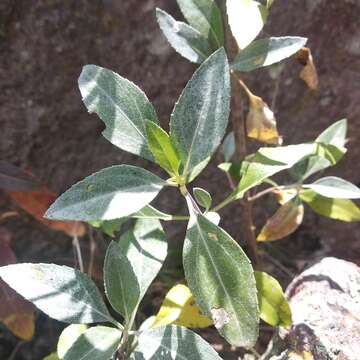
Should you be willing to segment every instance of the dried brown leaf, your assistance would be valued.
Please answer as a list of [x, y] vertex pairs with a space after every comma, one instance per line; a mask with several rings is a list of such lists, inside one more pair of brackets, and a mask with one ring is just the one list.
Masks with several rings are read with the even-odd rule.
[[304, 207], [297, 198], [296, 198], [289, 201], [280, 207], [270, 219], [269, 218], [257, 238], [258, 241], [273, 241], [281, 239], [289, 235], [295, 231], [299, 226], [302, 222], [304, 214]]
[[317, 72], [316, 67], [314, 63], [313, 57], [309, 48], [305, 47], [304, 47], [297, 53], [296, 57], [299, 62], [303, 67], [299, 75], [300, 79], [302, 79], [307, 85], [309, 89], [314, 91], [317, 90], [317, 89], [319, 85], [319, 81]]

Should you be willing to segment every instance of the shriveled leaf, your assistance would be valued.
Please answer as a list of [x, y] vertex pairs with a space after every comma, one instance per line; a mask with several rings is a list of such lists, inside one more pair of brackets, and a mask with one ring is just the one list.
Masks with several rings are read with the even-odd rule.
[[178, 284], [170, 289], [166, 296], [154, 321], [153, 326], [160, 326], [173, 324], [190, 328], [202, 328], [210, 326], [213, 322], [208, 317], [204, 316], [195, 301], [188, 287], [182, 284]]
[[279, 208], [272, 217], [268, 219], [257, 238], [258, 241], [273, 241], [281, 239], [289, 235], [295, 231], [299, 227], [302, 222], [304, 214], [304, 208], [299, 199], [295, 198], [290, 200]]
[[243, 162], [241, 171], [243, 175], [239, 184], [236, 190], [236, 198], [238, 199], [243, 197], [244, 193], [253, 187], [261, 183], [269, 177], [283, 170], [291, 168], [295, 164], [305, 158], [315, 153], [317, 148], [317, 144], [300, 144], [298, 145], [292, 145], [280, 147], [266, 148], [260, 148], [257, 153], [247, 158], [247, 160]]
[[110, 220], [130, 215], [144, 207], [154, 199], [166, 183], [157, 176], [146, 170], [138, 167], [127, 165], [120, 165], [107, 168], [89, 176], [83, 180], [74, 185], [57, 199], [48, 210], [45, 215], [48, 218], [80, 220]]
[[221, 147], [221, 150], [224, 157], [224, 159], [226, 162], [230, 161], [232, 157], [235, 153], [236, 149], [235, 144], [235, 139], [234, 132], [232, 131], [230, 132], [229, 132], [225, 138]]
[[190, 61], [196, 63], [202, 63], [213, 52], [210, 44], [207, 38], [203, 36], [200, 32], [193, 27], [183, 22], [177, 21], [171, 16], [161, 9], [156, 9], [157, 20], [162, 31], [173, 48], [181, 55]]
[[201, 215], [195, 214], [189, 205], [191, 217], [186, 235], [183, 252], [183, 261], [186, 279], [189, 287], [204, 315], [212, 319], [216, 328], [229, 343], [235, 346], [249, 347], [254, 345], [258, 336], [258, 310], [255, 279], [250, 262], [240, 247], [224, 230], [217, 226]]
[[228, 63], [224, 49], [220, 49], [213, 54], [200, 66], [186, 86], [174, 108], [171, 118], [170, 125], [170, 134], [172, 142], [179, 153], [184, 168], [182, 174], [186, 176], [199, 165], [203, 162], [207, 163], [210, 157], [220, 143], [224, 134], [228, 121], [229, 114], [230, 88], [230, 81]]
[[309, 205], [312, 210], [321, 215], [334, 219], [347, 222], [360, 221], [360, 210], [358, 206], [352, 201], [347, 199], [336, 199], [322, 196], [318, 194], [312, 190], [305, 190], [300, 193], [300, 198]]
[[11, 191], [30, 191], [36, 189], [41, 185], [36, 181], [34, 177], [17, 167], [12, 164], [5, 161], [0, 161], [0, 189]]
[[210, 193], [203, 189], [198, 187], [194, 188], [193, 189], [193, 193], [196, 200], [199, 204], [201, 206], [206, 209], [207, 212], [210, 208], [212, 203], [212, 198], [210, 194]]
[[115, 321], [111, 317], [96, 286], [88, 276], [75, 269], [65, 266], [61, 266], [53, 264], [35, 264], [25, 263], [23, 264], [17, 264], [0, 267], [0, 277], [17, 292], [49, 316], [57, 320], [69, 323], [80, 323], [111, 322]]
[[241, 50], [247, 47], [257, 36], [261, 31], [267, 19], [268, 13], [268, 8], [256, 0], [226, 0], [228, 20], [232, 33], [238, 45]]
[[172, 325], [161, 327], [146, 330], [138, 336], [138, 345], [136, 349], [137, 355], [133, 355], [132, 359], [151, 360], [176, 360], [180, 359], [193, 360], [219, 360], [221, 359], [216, 352], [207, 342], [194, 332], [183, 327]]
[[296, 56], [296, 57], [299, 62], [303, 67], [301, 71], [300, 72], [299, 77], [303, 80], [310, 90], [317, 90], [317, 89], [319, 85], [319, 80], [315, 64], [314, 63], [313, 57], [310, 49], [306, 47], [303, 47], [303, 48], [299, 50]]
[[210, 43], [215, 50], [224, 45], [224, 33], [222, 15], [220, 10], [215, 0], [176, 0], [184, 16], [191, 26], [199, 31]]
[[282, 137], [279, 136], [277, 128], [276, 120], [274, 114], [267, 104], [263, 100], [262, 98], [254, 95], [247, 87], [243, 82], [242, 84], [248, 96], [249, 100], [249, 111], [246, 120], [246, 124], [247, 136], [261, 142], [270, 144], [281, 145], [282, 143]]
[[172, 215], [163, 212], [155, 208], [150, 205], [148, 205], [143, 208], [137, 212], [131, 215], [132, 218], [145, 219], [157, 219], [161, 220], [168, 221], [172, 220]]
[[60, 335], [57, 346], [57, 355], [59, 359], [63, 359], [64, 358], [66, 354], [75, 342], [88, 328], [88, 326], [83, 324], [71, 324], [64, 329]]
[[113, 308], [123, 315], [126, 321], [129, 322], [149, 286], [159, 271], [164, 261], [167, 254], [167, 242], [159, 220], [138, 220], [134, 228], [123, 235], [120, 239], [118, 243], [112, 242], [109, 247], [105, 259], [104, 269], [105, 279], [105, 287], [107, 296]]
[[107, 126], [102, 135], [116, 146], [124, 150], [153, 161], [153, 157], [148, 147], [146, 138], [145, 121], [148, 120], [158, 123], [156, 112], [148, 99], [141, 89], [131, 82], [112, 71], [95, 65], [86, 65], [83, 69], [78, 81], [84, 104], [90, 113], [96, 113]]
[[[255, 41], [236, 56], [232, 64], [232, 68], [239, 71], [246, 72], [277, 63], [291, 56], [304, 46], [307, 40], [306, 38], [298, 37], [292, 37], [273, 37], [262, 39]], [[237, 1], [239, 0], [232, 0]]]
[[[12, 333], [23, 340], [28, 341], [33, 337], [35, 328], [35, 310], [31, 303], [27, 301], [6, 284], [3, 280], [0, 279], [0, 321], [5, 324]], [[0, 266], [11, 264], [16, 262], [16, 257], [10, 246], [11, 234], [0, 228]]]
[[70, 349], [66, 353], [63, 358], [63, 360], [110, 360], [120, 344], [121, 333], [118, 329], [102, 326], [97, 326], [89, 329], [79, 336]]
[[90, 221], [89, 224], [94, 227], [99, 229], [106, 234], [111, 237], [114, 237], [116, 232], [120, 232], [121, 226], [129, 219], [125, 218], [118, 218], [120, 219], [106, 220]]
[[32, 191], [13, 191], [7, 192], [10, 196], [20, 207], [37, 220], [49, 227], [55, 230], [62, 231], [70, 236], [83, 236], [86, 232], [85, 225], [77, 221], [56, 221], [43, 218], [45, 213], [49, 207], [56, 199], [57, 195], [45, 187], [42, 187]]
[[289, 327], [292, 323], [292, 319], [291, 310], [288, 302], [285, 297], [285, 295], [278, 281], [267, 273], [256, 271], [255, 276], [258, 293], [258, 299], [261, 319], [270, 325], [276, 327], [276, 326]]
[[311, 189], [317, 193], [323, 196], [331, 198], [346, 199], [356, 199], [360, 198], [360, 188], [349, 182], [343, 179], [332, 176], [328, 176], [330, 177], [325, 177], [318, 180], [311, 184], [304, 184], [303, 188]]
[[159, 126], [151, 121], [147, 121], [146, 124], [147, 140], [148, 138], [149, 147], [157, 163], [165, 170], [171, 175], [178, 175], [178, 171], [180, 163], [178, 156], [171, 142], [169, 135]]

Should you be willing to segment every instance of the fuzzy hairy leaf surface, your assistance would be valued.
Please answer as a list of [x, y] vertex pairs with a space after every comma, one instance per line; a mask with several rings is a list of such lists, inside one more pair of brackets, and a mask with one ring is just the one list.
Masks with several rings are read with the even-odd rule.
[[164, 327], [159, 327], [152, 329], [146, 330], [139, 335], [138, 340], [138, 345], [136, 349], [137, 355], [136, 353], [132, 355], [132, 359], [139, 360], [186, 360], [219, 360], [221, 359], [214, 349], [203, 339], [194, 332], [183, 327], [173, 325], [169, 325]]
[[186, 86], [174, 108], [171, 118], [170, 125], [170, 134], [172, 142], [179, 153], [184, 168], [183, 175], [187, 175], [198, 165], [210, 157], [219, 145], [223, 137], [228, 122], [230, 101], [230, 77], [228, 63], [224, 49], [220, 49], [213, 54], [200, 66]]
[[100, 293], [93, 281], [86, 275], [75, 269], [65, 266], [61, 266], [53, 264], [38, 264], [24, 263], [5, 266], [0, 268], [0, 277], [17, 292], [49, 316], [60, 321], [70, 323], [78, 323], [113, 322]]
[[110, 220], [130, 215], [135, 212], [141, 209], [154, 199], [166, 183], [157, 176], [146, 170], [138, 167], [127, 165], [119, 165], [106, 168], [92, 175], [77, 183], [59, 197], [51, 206], [45, 215], [48, 218], [76, 220]]
[[159, 221], [151, 219], [142, 219], [137, 221], [135, 227], [123, 235], [120, 239], [118, 243], [112, 242], [109, 247], [106, 255], [104, 267], [106, 293], [112, 306], [124, 317], [126, 321], [130, 320], [146, 291], [162, 266], [167, 254], [167, 245], [165, 234]]
[[171, 46], [181, 55], [190, 61], [196, 63], [202, 63], [213, 51], [211, 46], [207, 39], [195, 28], [183, 22], [177, 21], [171, 16], [161, 9], [156, 9], [157, 20], [161, 29]]
[[235, 346], [252, 347], [258, 338], [258, 327], [259, 317], [254, 273], [250, 262], [241, 248], [225, 231], [211, 222], [203, 216], [193, 213], [187, 230], [183, 252], [183, 261], [186, 279], [189, 287], [203, 313], [213, 320], [215, 326], [222, 336], [230, 343]]
[[232, 64], [232, 68], [236, 70], [246, 72], [277, 63], [293, 55], [305, 45], [307, 39], [302, 37], [272, 37], [255, 41], [236, 56]]
[[96, 113], [107, 126], [102, 135], [113, 144], [118, 147], [124, 150], [153, 161], [152, 155], [148, 147], [146, 138], [145, 121], [148, 120], [158, 123], [158, 119], [155, 111], [152, 105], [142, 90], [130, 81], [122, 77], [113, 71], [94, 65], [86, 65], [83, 69], [78, 81], [84, 104], [90, 113]]
[[70, 349], [66, 353], [62, 360], [109, 360], [118, 348], [120, 341], [121, 333], [118, 329], [102, 326], [97, 326], [89, 329], [79, 336]]
[[220, 10], [215, 0], [176, 0], [185, 18], [191, 26], [198, 30], [211, 44], [216, 49], [224, 45], [224, 33], [222, 15]]

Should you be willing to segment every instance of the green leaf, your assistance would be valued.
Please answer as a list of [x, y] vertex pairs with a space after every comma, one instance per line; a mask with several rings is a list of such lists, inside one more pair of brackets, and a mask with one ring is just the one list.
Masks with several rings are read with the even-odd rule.
[[55, 352], [50, 354], [44, 358], [42, 359], [45, 360], [60, 360], [56, 353]]
[[87, 65], [83, 69], [79, 79], [79, 86], [83, 99], [85, 105], [90, 113], [94, 112], [104, 121], [106, 128], [103, 133], [103, 136], [116, 146], [124, 150], [153, 161], [153, 158], [147, 144], [145, 126], [145, 120], [150, 120], [158, 124], [156, 112], [146, 96], [136, 85], [112, 71], [93, 65]]
[[230, 80], [228, 64], [224, 48], [217, 51], [213, 54], [200, 66], [186, 86], [174, 108], [171, 118], [170, 125], [170, 134], [172, 142], [179, 153], [184, 167], [182, 174], [187, 176], [196, 166], [211, 156], [221, 142], [223, 136], [228, 122], [230, 99]]
[[202, 161], [191, 170], [187, 180], [188, 182], [189, 183], [193, 181], [206, 167], [211, 159], [211, 156], [208, 157]]
[[323, 216], [342, 221], [349, 222], [356, 221], [360, 221], [360, 210], [358, 206], [352, 201], [347, 199], [334, 199], [322, 196], [311, 190], [307, 190], [300, 193], [300, 198], [309, 205], [312, 210], [317, 213]]
[[355, 199], [360, 198], [360, 188], [349, 182], [340, 178], [331, 176], [329, 177], [325, 177], [318, 180], [311, 184], [304, 184], [303, 188], [311, 189], [317, 193], [323, 196], [331, 198], [346, 199]]
[[127, 165], [119, 165], [106, 168], [88, 177], [74, 185], [57, 199], [48, 210], [45, 216], [50, 219], [73, 220], [110, 220], [130, 215], [144, 207], [154, 199], [166, 183], [157, 176], [144, 169], [138, 167]]
[[212, 202], [212, 198], [210, 194], [210, 193], [203, 189], [198, 187], [194, 188], [193, 189], [193, 193], [196, 200], [199, 204], [200, 205], [208, 211], [210, 209]]
[[207, 39], [215, 49], [219, 48], [224, 45], [224, 35], [223, 22], [221, 12], [215, 0], [176, 0], [184, 16], [191, 26], [196, 29]]
[[119, 345], [121, 337], [121, 333], [118, 329], [102, 326], [97, 326], [89, 329], [78, 338], [70, 349], [66, 353], [63, 360], [109, 360], [113, 356]]
[[138, 344], [136, 351], [142, 353], [142, 356], [138, 354], [137, 356], [133, 355], [133, 359], [152, 360], [176, 360], [180, 359], [193, 360], [221, 360], [221, 359], [214, 349], [203, 339], [198, 335], [192, 331], [183, 327], [172, 325], [161, 327], [159, 327], [141, 332], [138, 338]]
[[65, 266], [61, 266], [53, 264], [35, 264], [25, 263], [5, 266], [0, 268], [0, 277], [11, 287], [22, 296], [31, 302], [50, 317], [63, 322], [72, 323], [77, 323], [114, 322], [110, 315], [96, 286], [88, 276], [75, 269]]
[[138, 220], [134, 228], [123, 235], [120, 239], [119, 243], [112, 242], [109, 247], [105, 259], [104, 269], [106, 294], [113, 308], [123, 315], [128, 323], [131, 319], [146, 291], [159, 271], [164, 261], [167, 254], [167, 242], [159, 220]]
[[163, 10], [157, 8], [156, 11], [157, 20], [162, 31], [173, 48], [181, 55], [190, 61], [196, 63], [202, 63], [213, 51], [207, 39], [196, 29], [183, 22], [177, 21]]
[[143, 219], [149, 219], [149, 218], [153, 219], [157, 219], [161, 220], [168, 221], [172, 220], [172, 215], [163, 212], [155, 208], [150, 205], [148, 205], [143, 208], [137, 212], [131, 215], [132, 218]]
[[270, 325], [275, 327], [278, 326], [289, 327], [292, 323], [291, 309], [287, 300], [286, 299], [280, 284], [276, 279], [264, 272], [260, 272], [256, 271], [255, 274], [256, 284], [258, 292], [258, 299], [260, 311], [260, 318]]
[[269, 177], [283, 170], [291, 168], [295, 164], [305, 158], [315, 153], [317, 146], [316, 144], [301, 144], [297, 145], [292, 145], [280, 147], [274, 147], [260, 148], [257, 153], [247, 159], [247, 161], [243, 162], [242, 169], [243, 175], [236, 191], [236, 199], [242, 198], [246, 191], [247, 191], [253, 187], [260, 184]]
[[88, 329], [87, 325], [81, 324], [71, 324], [64, 329], [60, 335], [57, 346], [57, 354], [59, 359], [63, 359], [66, 354], [68, 351], [79, 337]]
[[147, 136], [150, 149], [154, 156], [157, 163], [165, 170], [171, 175], [178, 175], [178, 171], [180, 163], [178, 156], [171, 142], [169, 135], [159, 126], [153, 122], [147, 120], [146, 125]]
[[255, 41], [245, 49], [238, 54], [233, 61], [232, 68], [239, 71], [247, 72], [259, 68], [271, 65], [279, 62], [293, 55], [305, 45], [307, 40], [306, 38], [298, 37], [272, 37]]
[[231, 344], [235, 346], [251, 347], [255, 344], [258, 336], [258, 324], [259, 318], [254, 274], [250, 262], [241, 248], [225, 231], [201, 215], [194, 214], [190, 207], [191, 218], [186, 235], [183, 252], [183, 259], [185, 274], [188, 285], [203, 313], [212, 319], [218, 331]]
[[268, 13], [267, 7], [257, 1], [251, 0], [228, 0], [226, 1], [229, 24], [233, 35], [240, 49], [244, 49], [255, 39], [262, 29], [267, 19]]
[[125, 218], [118, 218], [120, 219], [108, 220], [103, 220], [105, 221], [100, 220], [94, 221], [90, 221], [89, 224], [93, 227], [100, 229], [102, 232], [111, 237], [114, 237], [116, 232], [120, 232], [121, 226], [129, 219]]
[[347, 119], [343, 119], [336, 122], [329, 127], [323, 132], [319, 135], [315, 141], [318, 143], [321, 143], [333, 145], [339, 148], [343, 148], [345, 145], [346, 141], [347, 125]]
[[273, 5], [274, 0], [267, 0], [266, 5], [268, 9]]
[[229, 162], [235, 153], [236, 148], [235, 145], [235, 139], [234, 132], [232, 131], [230, 132], [229, 132], [225, 138], [221, 147], [221, 150], [224, 157], [225, 162]]

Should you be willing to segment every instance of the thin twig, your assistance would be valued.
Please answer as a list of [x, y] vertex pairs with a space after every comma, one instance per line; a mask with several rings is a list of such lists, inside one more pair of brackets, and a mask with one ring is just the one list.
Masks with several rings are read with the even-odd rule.
[[97, 248], [97, 245], [94, 237], [93, 230], [91, 226], [89, 226], [89, 229], [88, 234], [89, 232], [90, 247], [89, 252], [90, 250], [89, 261], [88, 270], [87, 272], [90, 278], [91, 276], [92, 278], [93, 270], [94, 266], [95, 252]]
[[81, 251], [80, 243], [77, 235], [74, 235], [73, 238], [73, 246], [75, 250], [76, 257], [78, 262], [79, 268], [81, 272], [84, 272], [84, 266]]

